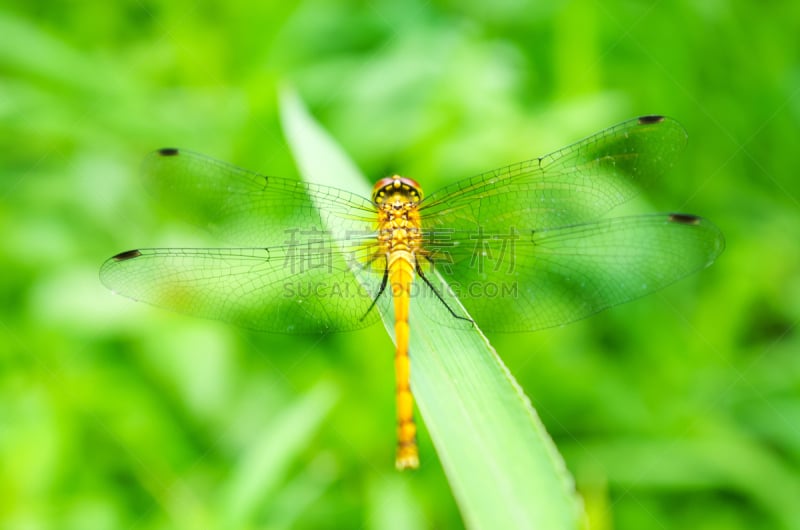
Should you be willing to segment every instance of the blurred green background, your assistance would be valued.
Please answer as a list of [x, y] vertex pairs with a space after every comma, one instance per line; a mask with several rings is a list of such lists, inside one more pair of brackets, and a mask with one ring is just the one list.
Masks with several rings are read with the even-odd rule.
[[111, 295], [97, 280], [98, 267], [109, 255], [138, 246], [214, 246], [212, 238], [159, 209], [138, 183], [137, 167], [146, 152], [165, 145], [188, 148], [272, 175], [297, 176], [278, 123], [276, 90], [290, 81], [365, 173], [377, 178], [394, 171], [417, 178], [428, 190], [494, 167], [540, 155], [632, 116], [656, 112], [677, 118], [689, 132], [689, 148], [667, 179], [645, 193], [652, 211], [684, 211], [709, 217], [725, 232], [728, 248], [714, 266], [660, 293], [565, 327], [533, 333], [489, 337], [536, 407], [573, 473], [593, 528], [800, 529], [800, 181], [796, 173], [800, 116], [800, 5], [796, 2], [640, 2], [576, 0], [557, 2], [286, 2], [100, 1], [38, 2], [11, 0], [0, 7], [0, 293], [0, 528], [458, 528], [464, 525], [426, 432], [421, 432], [422, 468], [418, 473], [395, 473], [392, 345], [381, 327], [331, 336], [263, 335], [163, 311]]

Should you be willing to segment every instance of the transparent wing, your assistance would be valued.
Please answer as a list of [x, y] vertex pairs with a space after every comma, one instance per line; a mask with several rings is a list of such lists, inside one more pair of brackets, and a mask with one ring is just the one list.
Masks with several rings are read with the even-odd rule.
[[680, 124], [669, 118], [661, 116], [646, 116], [621, 123], [548, 155], [494, 170], [456, 183], [430, 195], [421, 202], [420, 209], [423, 216], [423, 228], [427, 230], [449, 229], [474, 233], [479, 230], [503, 233], [513, 226], [529, 229], [541, 229], [570, 225], [599, 218], [618, 205], [630, 199], [657, 179], [672, 166], [676, 155], [685, 147], [687, 136]]
[[370, 250], [365, 247], [358, 253], [347, 253], [331, 248], [309, 248], [302, 244], [264, 248], [138, 249], [119, 254], [104, 262], [100, 272], [101, 281], [111, 290], [130, 298], [186, 314], [230, 322], [250, 329], [288, 333], [352, 330], [372, 324], [379, 316], [377, 310], [367, 312], [379, 289], [385, 263], [361, 264], [369, 262]]
[[687, 214], [658, 214], [624, 217], [545, 230], [508, 231], [505, 236], [470, 237], [476, 234], [451, 234], [450, 245], [440, 241], [431, 257], [437, 269], [481, 328], [498, 331], [528, 331], [560, 325], [588, 316], [606, 308], [632, 300], [662, 288], [712, 263], [724, 248], [724, 239], [720, 231], [707, 220]]
[[165, 207], [192, 222], [237, 245], [259, 247], [284, 244], [297, 231], [324, 232], [334, 225], [357, 237], [374, 234], [376, 217], [374, 207], [368, 199], [334, 188], [263, 175], [234, 166], [190, 151], [169, 148], [156, 151], [148, 155], [143, 164], [143, 170], [146, 187]]

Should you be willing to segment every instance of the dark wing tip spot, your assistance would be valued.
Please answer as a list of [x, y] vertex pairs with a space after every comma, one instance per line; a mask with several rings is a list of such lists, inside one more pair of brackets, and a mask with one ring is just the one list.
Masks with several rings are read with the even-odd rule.
[[143, 254], [138, 250], [137, 249], [122, 252], [112, 257], [113, 260], [118, 261], [123, 261], [135, 258], [140, 256]]
[[164, 156], [177, 156], [179, 153], [179, 149], [175, 148], [163, 148], [158, 150], [159, 155]]
[[665, 120], [665, 116], [661, 115], [648, 115], [637, 118], [640, 125], [654, 124], [662, 122]]
[[697, 216], [690, 214], [683, 214], [677, 213], [675, 214], [670, 214], [669, 221], [672, 222], [689, 225], [697, 225], [701, 223], [701, 218]]

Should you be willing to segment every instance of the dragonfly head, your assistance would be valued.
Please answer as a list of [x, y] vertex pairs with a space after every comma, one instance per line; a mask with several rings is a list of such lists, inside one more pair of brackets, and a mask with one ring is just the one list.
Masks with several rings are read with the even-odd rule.
[[378, 206], [386, 203], [399, 201], [404, 202], [419, 203], [422, 199], [422, 190], [419, 184], [415, 180], [408, 178], [396, 175], [381, 179], [373, 186], [372, 202]]

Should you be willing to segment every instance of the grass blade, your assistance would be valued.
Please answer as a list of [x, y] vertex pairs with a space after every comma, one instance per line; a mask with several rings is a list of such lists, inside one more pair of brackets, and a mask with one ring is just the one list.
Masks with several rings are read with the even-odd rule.
[[292, 462], [306, 446], [337, 399], [337, 389], [331, 384], [323, 382], [318, 384], [299, 400], [282, 411], [280, 415], [264, 428], [264, 435], [255, 441], [240, 458], [238, 465], [221, 498], [223, 502], [221, 510], [226, 528], [237, 528], [249, 522], [272, 494], [279, 481], [283, 480]]
[[[564, 529], [577, 527], [581, 512], [572, 479], [529, 401], [479, 329], [475, 327], [467, 331], [433, 325], [428, 318], [415, 318], [425, 300], [413, 298], [411, 309], [411, 328], [412, 388], [466, 523], [471, 528], [514, 528]], [[370, 188], [365, 178], [330, 137], [311, 117], [296, 94], [288, 89], [281, 93], [281, 114], [285, 132], [303, 178], [310, 182], [329, 185], [369, 196]], [[392, 316], [381, 308], [383, 320], [388, 332], [393, 335]]]

